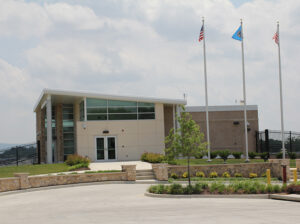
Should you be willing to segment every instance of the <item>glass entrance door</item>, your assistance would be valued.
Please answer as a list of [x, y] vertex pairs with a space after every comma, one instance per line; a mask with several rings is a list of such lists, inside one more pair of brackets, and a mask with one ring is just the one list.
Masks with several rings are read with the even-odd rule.
[[110, 136], [104, 136], [102, 137], [97, 137], [96, 140], [96, 159], [100, 161], [115, 160], [116, 158], [116, 137]]

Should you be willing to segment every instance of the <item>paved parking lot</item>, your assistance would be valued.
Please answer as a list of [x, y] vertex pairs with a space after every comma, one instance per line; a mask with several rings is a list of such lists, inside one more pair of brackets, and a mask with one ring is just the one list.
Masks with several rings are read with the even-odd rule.
[[256, 223], [278, 223], [282, 224], [287, 223], [297, 223], [300, 219], [300, 203], [265, 199], [170, 199], [145, 197], [143, 194], [149, 185], [141, 184], [106, 184], [102, 185], [92, 185], [71, 187], [5, 195], [0, 195], [0, 224], [22, 224], [26, 223], [35, 224], [51, 224], [100, 223], [117, 223], [121, 224], [134, 223], [207, 223], [205, 224], [214, 223], [236, 223], [241, 224]]

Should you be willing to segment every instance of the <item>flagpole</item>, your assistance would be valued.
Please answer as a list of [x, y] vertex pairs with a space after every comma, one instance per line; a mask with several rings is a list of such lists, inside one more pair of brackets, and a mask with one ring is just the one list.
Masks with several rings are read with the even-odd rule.
[[207, 80], [207, 76], [206, 59], [206, 53], [205, 36], [204, 19], [204, 17], [202, 17], [203, 29], [203, 33], [204, 37], [203, 38], [203, 46], [204, 64], [204, 69], [205, 87], [205, 94], [206, 112], [206, 128], [207, 132], [206, 134], [207, 138], [207, 142], [208, 158], [207, 162], [211, 162], [210, 147], [210, 140], [209, 127], [209, 123], [208, 106], [208, 101]]
[[284, 132], [284, 128], [283, 111], [283, 105], [282, 88], [282, 83], [281, 66], [281, 60], [280, 47], [280, 43], [279, 26], [279, 22], [277, 22], [278, 41], [278, 49], [279, 67], [279, 76], [280, 94], [280, 100], [281, 118], [281, 129], [282, 147], [283, 159], [285, 159], [286, 149], [285, 149]]
[[244, 106], [244, 122], [245, 140], [246, 154], [246, 158], [245, 162], [249, 162], [248, 153], [248, 141], [247, 124], [247, 110], [246, 95], [246, 91], [245, 76], [244, 59], [244, 47], [243, 40], [244, 42], [243, 27], [243, 23], [241, 18], [241, 32], [242, 36], [241, 40], [242, 56], [242, 63], [243, 81], [243, 88]]

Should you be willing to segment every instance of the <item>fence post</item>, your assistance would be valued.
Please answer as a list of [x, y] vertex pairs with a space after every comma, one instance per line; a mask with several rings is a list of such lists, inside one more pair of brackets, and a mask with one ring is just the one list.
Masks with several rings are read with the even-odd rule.
[[292, 152], [292, 132], [290, 130], [290, 139], [289, 137], [290, 145], [290, 152]]
[[269, 130], [267, 129], [265, 129], [265, 147], [267, 152], [270, 153], [269, 142]]
[[18, 149], [20, 148], [16, 147], [16, 164], [18, 167], [19, 154], [18, 150], [19, 151]]

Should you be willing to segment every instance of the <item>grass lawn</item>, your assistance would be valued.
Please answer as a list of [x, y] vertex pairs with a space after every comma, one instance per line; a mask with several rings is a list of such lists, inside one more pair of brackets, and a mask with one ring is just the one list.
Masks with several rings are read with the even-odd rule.
[[52, 164], [32, 165], [28, 165], [12, 166], [0, 167], [0, 178], [9, 177], [13, 177], [14, 175], [14, 173], [29, 173], [29, 175], [35, 175], [42, 174], [55, 173], [64, 172], [68, 171], [68, 167], [70, 167], [63, 163], [58, 163], [60, 164]]
[[[207, 162], [207, 159], [191, 159], [190, 161], [190, 165], [199, 165], [216, 164], [224, 164], [224, 160], [222, 159], [212, 159], [212, 161], [211, 162]], [[245, 159], [228, 159], [226, 163], [228, 164], [232, 164], [245, 163]], [[187, 165], [187, 159], [176, 159], [175, 161], [177, 165]], [[262, 159], [250, 159], [250, 163], [261, 163], [265, 161]], [[295, 162], [295, 160], [290, 160], [290, 166], [291, 168], [295, 168], [296, 167]]]

